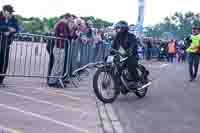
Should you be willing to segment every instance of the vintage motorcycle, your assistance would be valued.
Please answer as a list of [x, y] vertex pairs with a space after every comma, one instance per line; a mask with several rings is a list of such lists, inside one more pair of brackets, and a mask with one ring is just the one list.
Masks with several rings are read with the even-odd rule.
[[103, 63], [97, 65], [96, 67], [98, 68], [94, 75], [93, 80], [93, 87], [95, 94], [99, 100], [103, 102], [104, 103], [113, 103], [121, 92], [124, 96], [125, 95], [131, 92], [136, 94], [139, 98], [141, 98], [145, 96], [151, 83], [148, 78], [149, 72], [143, 65], [139, 64], [138, 65], [137, 69], [141, 80], [137, 84], [131, 80], [130, 75], [128, 71], [127, 65], [126, 60], [127, 62], [128, 57], [113, 49], [111, 49], [114, 54], [115, 55], [108, 56]]

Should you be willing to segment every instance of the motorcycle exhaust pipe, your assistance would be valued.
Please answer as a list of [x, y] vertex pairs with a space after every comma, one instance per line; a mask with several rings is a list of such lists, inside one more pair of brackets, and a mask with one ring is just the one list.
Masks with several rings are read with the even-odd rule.
[[150, 86], [150, 85], [153, 83], [149, 82], [148, 83], [137, 89], [137, 91], [139, 91], [145, 88]]

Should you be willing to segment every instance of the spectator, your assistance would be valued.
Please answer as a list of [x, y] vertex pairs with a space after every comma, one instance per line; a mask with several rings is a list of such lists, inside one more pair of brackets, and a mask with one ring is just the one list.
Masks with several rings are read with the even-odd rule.
[[81, 42], [79, 43], [83, 43], [86, 44], [87, 42], [87, 38], [86, 33], [87, 29], [85, 21], [81, 19], [76, 19], [75, 23], [76, 22], [77, 29], [76, 33], [78, 37], [78, 40]]
[[87, 21], [86, 24], [87, 29], [86, 34], [86, 35], [88, 39], [88, 43], [93, 43], [94, 41], [95, 35], [93, 29], [93, 25], [92, 21]]
[[[53, 68], [54, 60], [54, 56], [53, 51], [55, 43], [56, 42], [54, 38], [50, 38], [47, 40], [47, 44], [46, 48], [49, 55], [49, 59], [48, 70], [48, 76], [52, 75], [51, 74], [52, 68]], [[54, 36], [54, 32], [51, 32], [47, 35], [50, 36]], [[47, 84], [49, 80], [49, 79], [48, 77], [47, 80]]]
[[152, 48], [152, 44], [151, 40], [148, 40], [147, 42], [146, 55], [146, 59], [149, 60], [151, 59], [151, 55], [152, 51], [151, 53]]
[[[71, 44], [73, 39], [77, 38], [76, 31], [75, 33], [76, 29], [75, 24], [74, 17], [67, 13], [65, 16], [65, 18], [67, 21], [67, 25], [65, 30], [66, 32], [67, 30], [65, 39], [67, 39], [70, 43]], [[64, 68], [63, 75], [64, 77], [67, 71], [67, 66], [68, 64], [67, 63], [69, 54], [68, 56], [68, 47], [69, 49], [68, 45], [69, 46], [68, 42], [66, 42], [65, 49], [65, 53], [64, 64]], [[70, 71], [69, 75], [71, 76], [72, 72], [71, 74], [72, 70], [72, 66], [69, 67], [69, 73]], [[68, 79], [65, 79], [65, 76], [64, 79], [65, 83], [69, 83]]]
[[[66, 53], [65, 49], [68, 49], [65, 47], [68, 47], [68, 41], [64, 39], [70, 39], [70, 33], [73, 27], [73, 22], [70, 15], [67, 15], [59, 21], [56, 25], [55, 30], [55, 34], [59, 39], [56, 40], [56, 42], [55, 47], [53, 51], [55, 59], [54, 64], [52, 69], [52, 73], [51, 76], [60, 77], [62, 77], [64, 72], [66, 62], [65, 64], [65, 57]], [[56, 78], [50, 78], [48, 83], [50, 86], [57, 87], [61, 87], [58, 79]]]
[[[9, 57], [10, 46], [13, 40], [13, 37], [15, 33], [19, 31], [19, 28], [17, 20], [13, 14], [14, 10], [12, 6], [10, 5], [5, 5], [4, 7], [3, 5], [3, 10], [4, 11], [0, 12], [0, 34], [1, 38], [0, 43], [0, 74], [5, 74], [7, 70]], [[6, 76], [0, 76], [0, 84], [2, 84], [5, 77]]]
[[200, 26], [198, 24], [194, 24], [192, 28], [192, 33], [193, 35], [191, 37], [191, 43], [189, 47], [188, 49], [187, 47], [187, 53], [189, 54], [188, 56], [189, 70], [190, 78], [189, 82], [190, 80], [191, 82], [195, 80], [197, 76], [199, 64], [199, 55], [198, 51], [200, 46]]
[[96, 36], [96, 43], [95, 41], [96, 45], [95, 52], [95, 57], [93, 57], [99, 61], [101, 60], [101, 55], [106, 51], [102, 51], [103, 49], [103, 38], [102, 40], [103, 35], [101, 34], [103, 34], [101, 30], [98, 30]]
[[168, 50], [169, 62], [172, 62], [173, 63], [174, 58], [176, 54], [176, 45], [174, 40], [171, 40], [168, 45]]
[[[47, 51], [49, 55], [49, 59], [48, 72], [48, 76], [50, 76], [52, 71], [53, 66], [55, 58], [54, 57], [54, 51], [53, 53], [54, 46], [56, 42], [57, 41], [59, 41], [54, 39], [52, 40], [48, 40], [47, 47]], [[56, 24], [55, 24], [54, 28], [51, 32], [50, 35], [55, 36], [55, 32], [57, 27], [58, 27], [58, 23], [59, 25], [63, 20], [64, 22], [65, 17], [67, 19], [71, 18], [71, 15], [68, 13], [65, 14], [61, 16], [60, 17]], [[49, 78], [47, 78], [47, 83], [49, 82]], [[56, 36], [58, 36], [57, 34]]]
[[86, 30], [87, 43], [89, 46], [89, 56], [88, 54], [89, 58], [89, 61], [90, 63], [94, 61], [94, 53], [95, 45], [94, 40], [95, 42], [95, 35], [96, 37], [94, 30], [93, 29], [93, 25], [92, 21], [88, 21], [86, 22], [87, 32]]
[[178, 62], [185, 62], [186, 55], [184, 43], [182, 40], [179, 44], [179, 46], [177, 50], [178, 58]]
[[75, 31], [76, 36], [79, 37], [80, 37], [82, 30], [82, 20], [79, 18], [78, 18], [74, 20], [76, 28]]

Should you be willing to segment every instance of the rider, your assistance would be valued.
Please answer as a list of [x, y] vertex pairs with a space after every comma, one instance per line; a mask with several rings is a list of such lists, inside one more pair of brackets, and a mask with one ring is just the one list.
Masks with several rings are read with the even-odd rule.
[[[140, 78], [137, 69], [136, 69], [138, 65], [139, 56], [138, 55], [138, 42], [135, 35], [130, 33], [129, 32], [129, 27], [127, 22], [125, 21], [119, 21], [115, 26], [116, 32], [117, 32], [112, 45], [112, 48], [126, 54], [128, 57], [127, 61], [128, 71], [130, 72], [132, 80], [136, 83], [138, 83], [139, 80], [140, 82]], [[111, 54], [113, 54], [112, 51]]]

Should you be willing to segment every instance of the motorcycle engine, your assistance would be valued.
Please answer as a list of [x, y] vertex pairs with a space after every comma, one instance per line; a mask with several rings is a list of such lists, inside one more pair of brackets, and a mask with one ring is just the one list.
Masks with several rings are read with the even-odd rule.
[[128, 69], [124, 69], [126, 70], [123, 70], [123, 77], [127, 82], [130, 81], [131, 81], [131, 76], [129, 72], [128, 73]]
[[131, 77], [131, 75], [128, 71], [128, 69], [125, 69], [122, 74], [124, 79], [126, 82], [130, 90], [131, 89], [134, 90], [132, 89], [137, 89], [135, 82], [134, 83]]

